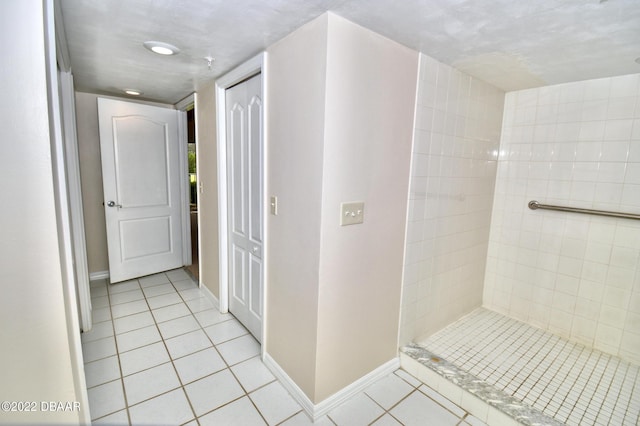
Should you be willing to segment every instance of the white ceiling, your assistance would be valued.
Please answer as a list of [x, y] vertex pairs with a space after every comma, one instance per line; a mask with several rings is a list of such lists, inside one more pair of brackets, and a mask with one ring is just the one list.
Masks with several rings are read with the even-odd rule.
[[[640, 64], [634, 61], [640, 56], [640, 0], [60, 0], [76, 89], [80, 91], [121, 95], [124, 88], [135, 88], [144, 92], [143, 98], [173, 104], [193, 92], [198, 84], [218, 77], [326, 11], [331, 11], [354, 22], [508, 91], [545, 85], [640, 72]], [[147, 51], [141, 44], [151, 39], [173, 44], [182, 50], [177, 56], [163, 57]], [[207, 66], [207, 55], [216, 58], [210, 71]]]

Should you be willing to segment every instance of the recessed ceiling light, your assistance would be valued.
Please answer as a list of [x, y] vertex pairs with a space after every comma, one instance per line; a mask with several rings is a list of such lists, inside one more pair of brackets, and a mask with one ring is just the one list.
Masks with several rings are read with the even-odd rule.
[[175, 46], [168, 43], [156, 41], [148, 41], [143, 43], [144, 47], [153, 52], [162, 55], [175, 55], [181, 51]]
[[138, 96], [143, 94], [144, 93], [138, 90], [130, 89], [125, 89], [124, 92], [129, 95]]

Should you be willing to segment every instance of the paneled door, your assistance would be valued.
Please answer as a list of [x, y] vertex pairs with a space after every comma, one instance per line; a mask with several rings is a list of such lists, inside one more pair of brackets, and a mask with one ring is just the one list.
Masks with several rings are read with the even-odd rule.
[[262, 220], [263, 204], [262, 186], [263, 166], [263, 110], [261, 73], [226, 90], [227, 166], [228, 201], [229, 309], [260, 342], [262, 338], [263, 298], [263, 224]]
[[98, 103], [105, 213], [108, 249], [110, 282], [114, 283], [175, 268], [182, 266], [181, 196], [180, 192], [178, 130], [178, 111], [176, 110], [109, 99], [99, 98]]

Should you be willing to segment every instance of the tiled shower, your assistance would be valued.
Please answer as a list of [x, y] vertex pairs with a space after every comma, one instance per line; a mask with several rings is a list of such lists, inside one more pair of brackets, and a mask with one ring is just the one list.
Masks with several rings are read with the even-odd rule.
[[640, 109], [638, 105], [640, 74], [526, 90], [507, 94], [488, 257], [484, 301], [487, 307], [583, 344], [640, 364], [640, 221], [548, 211], [530, 211], [526, 204], [533, 199], [546, 203], [624, 212], [640, 213]]
[[499, 147], [504, 98], [504, 92], [492, 86], [421, 54], [409, 202], [409, 215], [403, 289], [401, 344], [435, 332], [481, 304]]
[[[556, 336], [587, 350], [617, 357], [637, 369], [640, 359], [640, 221], [528, 209], [528, 201], [585, 208], [640, 213], [640, 74], [557, 85], [506, 93], [421, 54], [421, 66], [414, 142], [402, 307], [401, 343], [428, 342], [428, 338], [480, 306]], [[629, 396], [630, 418], [637, 419], [640, 395]], [[590, 424], [608, 424], [600, 419]]]

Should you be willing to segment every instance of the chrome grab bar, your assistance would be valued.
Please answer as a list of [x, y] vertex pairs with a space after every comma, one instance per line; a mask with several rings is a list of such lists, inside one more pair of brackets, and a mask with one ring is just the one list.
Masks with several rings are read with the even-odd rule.
[[542, 204], [537, 201], [533, 200], [528, 203], [528, 207], [532, 210], [541, 209], [570, 212], [612, 217], [640, 220], [640, 214], [617, 212], [610, 211], [589, 209], [568, 207]]

